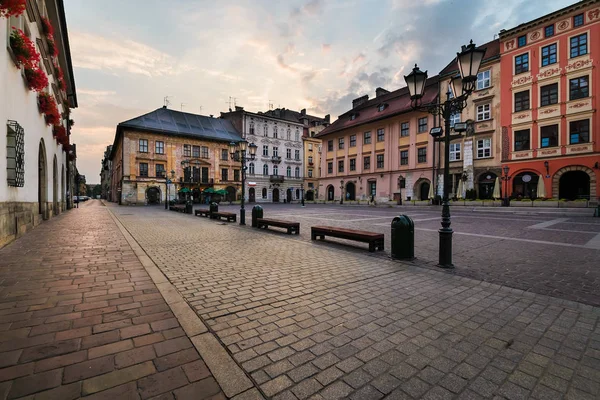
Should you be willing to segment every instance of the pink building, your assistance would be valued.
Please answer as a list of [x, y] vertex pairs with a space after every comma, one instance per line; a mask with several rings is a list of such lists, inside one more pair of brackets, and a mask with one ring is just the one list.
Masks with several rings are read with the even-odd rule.
[[[369, 100], [368, 95], [353, 100], [352, 109], [343, 114], [332, 124], [316, 136], [322, 140], [321, 171], [319, 183], [319, 200], [334, 201], [351, 201], [369, 200], [372, 196], [378, 202], [387, 202], [410, 199], [415, 200], [428, 200], [433, 178], [433, 141], [429, 133], [431, 128], [438, 124], [432, 115], [412, 110], [408, 89], [404, 88], [391, 92], [378, 87], [375, 98]], [[438, 76], [428, 79], [423, 103], [434, 102], [438, 95]]]

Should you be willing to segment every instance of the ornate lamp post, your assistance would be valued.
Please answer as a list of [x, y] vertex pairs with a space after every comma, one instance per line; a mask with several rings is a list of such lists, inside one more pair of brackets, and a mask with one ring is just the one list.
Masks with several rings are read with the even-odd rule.
[[505, 165], [503, 168], [503, 174], [504, 174], [501, 178], [504, 182], [504, 191], [503, 202], [503, 206], [507, 207], [510, 206], [510, 201], [508, 195], [508, 182], [511, 178], [509, 175], [509, 167]]
[[[466, 100], [475, 88], [479, 68], [485, 54], [485, 50], [476, 49], [475, 44], [471, 41], [469, 45], [462, 47], [461, 53], [457, 53], [457, 59], [460, 75], [451, 79], [452, 92], [449, 87], [445, 102], [441, 104], [437, 102], [426, 104], [421, 104], [421, 100], [424, 95], [427, 77], [427, 71], [423, 72], [416, 65], [410, 74], [404, 77], [410, 93], [412, 109], [420, 111], [425, 111], [434, 115], [441, 115], [444, 119], [445, 123], [444, 174], [443, 189], [442, 227], [439, 231], [439, 267], [446, 268], [453, 268], [452, 257], [452, 239], [453, 231], [450, 227], [451, 223], [449, 201], [450, 186], [449, 155], [451, 136], [450, 116], [461, 112], [466, 106]], [[466, 130], [466, 124], [455, 124], [454, 131], [459, 132]], [[436, 131], [441, 136], [442, 132]], [[439, 130], [442, 128], [433, 128]], [[460, 134], [454, 137], [460, 137]]]
[[341, 180], [340, 181], [341, 187], [340, 185], [341, 193], [340, 204], [343, 204], [344, 196], [344, 181], [343, 179]]
[[165, 193], [166, 193], [165, 205], [165, 209], [168, 210], [169, 202], [169, 186], [174, 178], [175, 176], [175, 172], [176, 171], [172, 170], [170, 172], [171, 180], [166, 174], [165, 179], [166, 189]]
[[[229, 148], [231, 159], [234, 160], [238, 159], [241, 164], [241, 187], [242, 191], [241, 198], [240, 221], [240, 225], [245, 225], [245, 190], [246, 170], [247, 168], [246, 163], [248, 159], [254, 160], [256, 155], [256, 150], [258, 146], [253, 143], [252, 142], [249, 146], [247, 140], [243, 140], [237, 143], [233, 142], [230, 143]], [[246, 154], [247, 149], [249, 149], [249, 155]]]
[[301, 188], [301, 206], [304, 207], [305, 207], [304, 196], [304, 184], [302, 183], [300, 184]]

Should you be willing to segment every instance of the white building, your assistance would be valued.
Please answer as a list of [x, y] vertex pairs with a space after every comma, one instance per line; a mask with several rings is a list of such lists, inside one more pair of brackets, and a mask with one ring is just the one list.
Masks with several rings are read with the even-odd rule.
[[[70, 120], [69, 109], [77, 106], [77, 102], [70, 54], [63, 0], [26, 1], [26, 9], [15, 16], [6, 17], [8, 11], [0, 2], [0, 42], [5, 44], [0, 51], [0, 120], [4, 126], [0, 141], [0, 248], [42, 221], [62, 212], [71, 203], [67, 199], [67, 193], [73, 183], [74, 163], [68, 161], [75, 156], [69, 149]], [[30, 58], [18, 57], [18, 43], [10, 36], [17, 27], [34, 45], [39, 58], [39, 63]], [[38, 103], [39, 93], [46, 93], [46, 99], [53, 99], [57, 106], [53, 112], [42, 113]], [[25, 67], [42, 77], [46, 76], [49, 82], [44, 88], [44, 79], [34, 81], [25, 72]], [[32, 90], [33, 85], [41, 92]], [[65, 77], [60, 79], [60, 70]], [[55, 139], [53, 132], [60, 134]], [[55, 117], [48, 120], [48, 115]]]

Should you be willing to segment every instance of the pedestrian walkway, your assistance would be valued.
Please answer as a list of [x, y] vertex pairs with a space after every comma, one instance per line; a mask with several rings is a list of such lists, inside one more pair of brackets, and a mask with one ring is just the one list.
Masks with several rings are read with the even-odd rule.
[[21, 398], [69, 400], [83, 397], [87, 399], [226, 399], [224, 394], [169, 306], [106, 209], [99, 201], [91, 201], [40, 225], [35, 230], [0, 250], [0, 400]]

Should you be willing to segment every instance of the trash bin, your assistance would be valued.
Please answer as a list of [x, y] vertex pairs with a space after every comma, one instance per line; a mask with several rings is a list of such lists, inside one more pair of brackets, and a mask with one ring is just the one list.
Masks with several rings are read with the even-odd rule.
[[252, 208], [252, 227], [257, 227], [257, 219], [259, 218], [263, 218], [263, 209], [261, 206], [257, 205]]
[[211, 202], [209, 206], [210, 218], [213, 219], [214, 219], [213, 215], [212, 214], [216, 212], [218, 212], [218, 204], [214, 202]]
[[193, 205], [192, 201], [188, 200], [185, 205], [185, 213], [188, 214], [193, 214]]
[[408, 260], [414, 259], [414, 222], [408, 215], [401, 215], [392, 219], [391, 228], [391, 257], [395, 259]]

